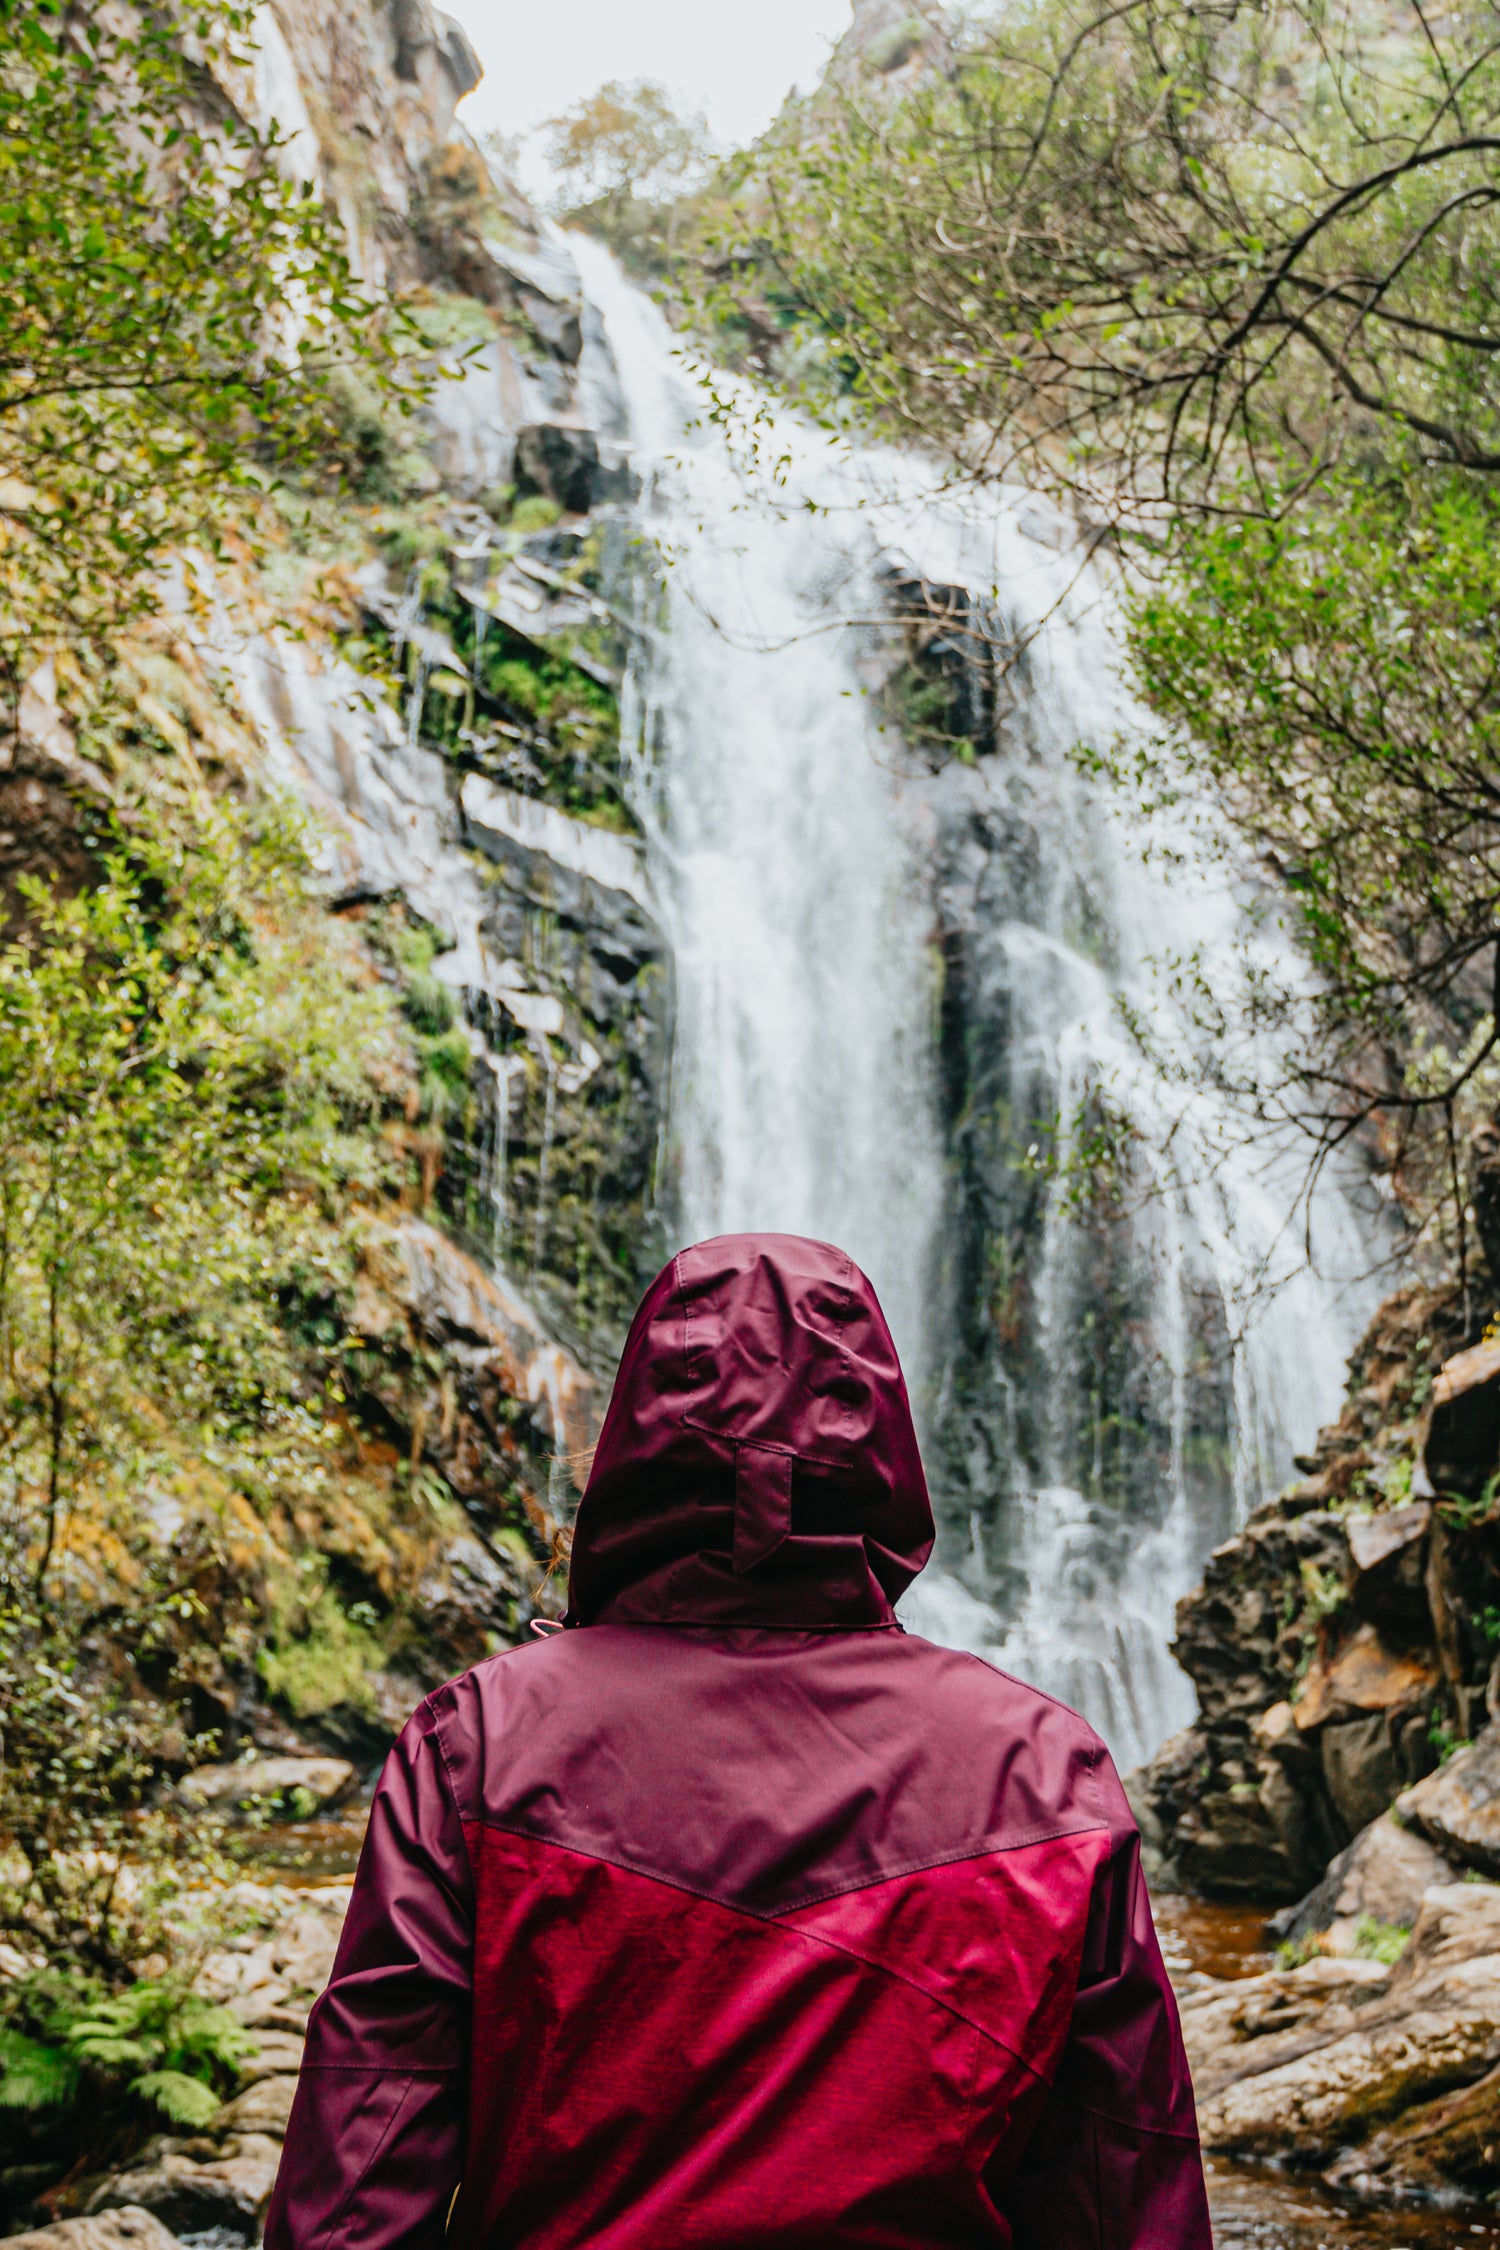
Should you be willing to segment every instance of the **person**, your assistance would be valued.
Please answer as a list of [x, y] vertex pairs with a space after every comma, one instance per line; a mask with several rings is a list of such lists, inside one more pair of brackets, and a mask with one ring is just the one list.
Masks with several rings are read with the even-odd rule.
[[870, 1283], [839, 1250], [793, 1237], [749, 1234], [706, 1242], [675, 1257], [648, 1292], [630, 1332], [575, 1530], [564, 1627], [484, 1663], [427, 1698], [391, 1753], [379, 1785], [331, 1983], [314, 2010], [266, 2236], [274, 2250], [548, 2250], [936, 2250], [987, 2243], [1050, 2250], [1212, 2250], [1189, 2073], [1140, 1868], [1138, 1834], [1103, 1744], [1074, 1713], [988, 1664], [905, 1633], [892, 1606], [930, 1557], [934, 1524], [898, 1357]]

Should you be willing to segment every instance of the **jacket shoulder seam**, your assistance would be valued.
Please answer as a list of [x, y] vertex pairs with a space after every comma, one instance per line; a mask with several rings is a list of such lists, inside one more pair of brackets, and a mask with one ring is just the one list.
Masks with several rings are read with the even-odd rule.
[[[979, 1666], [991, 1677], [1000, 1679], [1028, 1696], [1051, 1706], [1072, 1722], [1095, 1763], [1104, 1746], [1097, 1732], [1079, 1712], [1056, 1696], [1008, 1672], [1001, 1666], [971, 1650], [953, 1649], [944, 1652], [960, 1658], [968, 1664]], [[919, 1634], [908, 1637], [925, 1638]]]
[[1092, 1818], [1025, 1831], [1001, 1842], [967, 1843], [952, 1851], [918, 1858], [870, 1876], [836, 1884], [795, 1898], [784, 1906], [758, 1908], [724, 1896], [688, 1878], [663, 1872], [645, 1862], [565, 1840], [538, 1828], [481, 1815], [463, 1825], [516, 1836], [615, 1867], [757, 1920], [777, 1924], [789, 1915], [832, 1898], [852, 1895], [935, 1868], [996, 1857], [1047, 1842], [1065, 1840], [1074, 1836], [1110, 1833], [1106, 1821]]

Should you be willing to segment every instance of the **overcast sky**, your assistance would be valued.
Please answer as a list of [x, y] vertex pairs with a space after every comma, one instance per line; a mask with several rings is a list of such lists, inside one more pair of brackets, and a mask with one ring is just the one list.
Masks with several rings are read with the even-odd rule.
[[687, 108], [704, 110], [716, 137], [725, 145], [742, 145], [770, 122], [791, 86], [813, 81], [851, 17], [848, 0], [653, 0], [443, 0], [449, 12], [464, 25], [485, 67], [485, 81], [463, 106], [462, 119], [477, 133], [495, 125], [508, 133], [522, 133], [614, 78], [658, 80]]

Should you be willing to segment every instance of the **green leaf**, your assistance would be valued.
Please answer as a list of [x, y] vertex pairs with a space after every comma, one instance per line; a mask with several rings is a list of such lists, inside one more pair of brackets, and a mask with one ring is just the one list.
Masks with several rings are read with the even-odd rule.
[[130, 2092], [153, 2104], [172, 2122], [196, 2129], [203, 2129], [212, 2123], [222, 2105], [214, 2091], [202, 2081], [178, 2070], [160, 2069], [143, 2075], [132, 2082]]

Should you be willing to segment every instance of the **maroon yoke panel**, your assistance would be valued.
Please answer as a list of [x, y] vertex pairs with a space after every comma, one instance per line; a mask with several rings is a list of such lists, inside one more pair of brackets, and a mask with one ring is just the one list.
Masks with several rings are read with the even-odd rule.
[[767, 1915], [940, 1862], [1111, 1824], [1097, 1737], [1069, 1710], [974, 1659], [898, 1631], [830, 1633], [596, 1625], [491, 1660], [432, 1699], [462, 1818], [555, 1842]]

